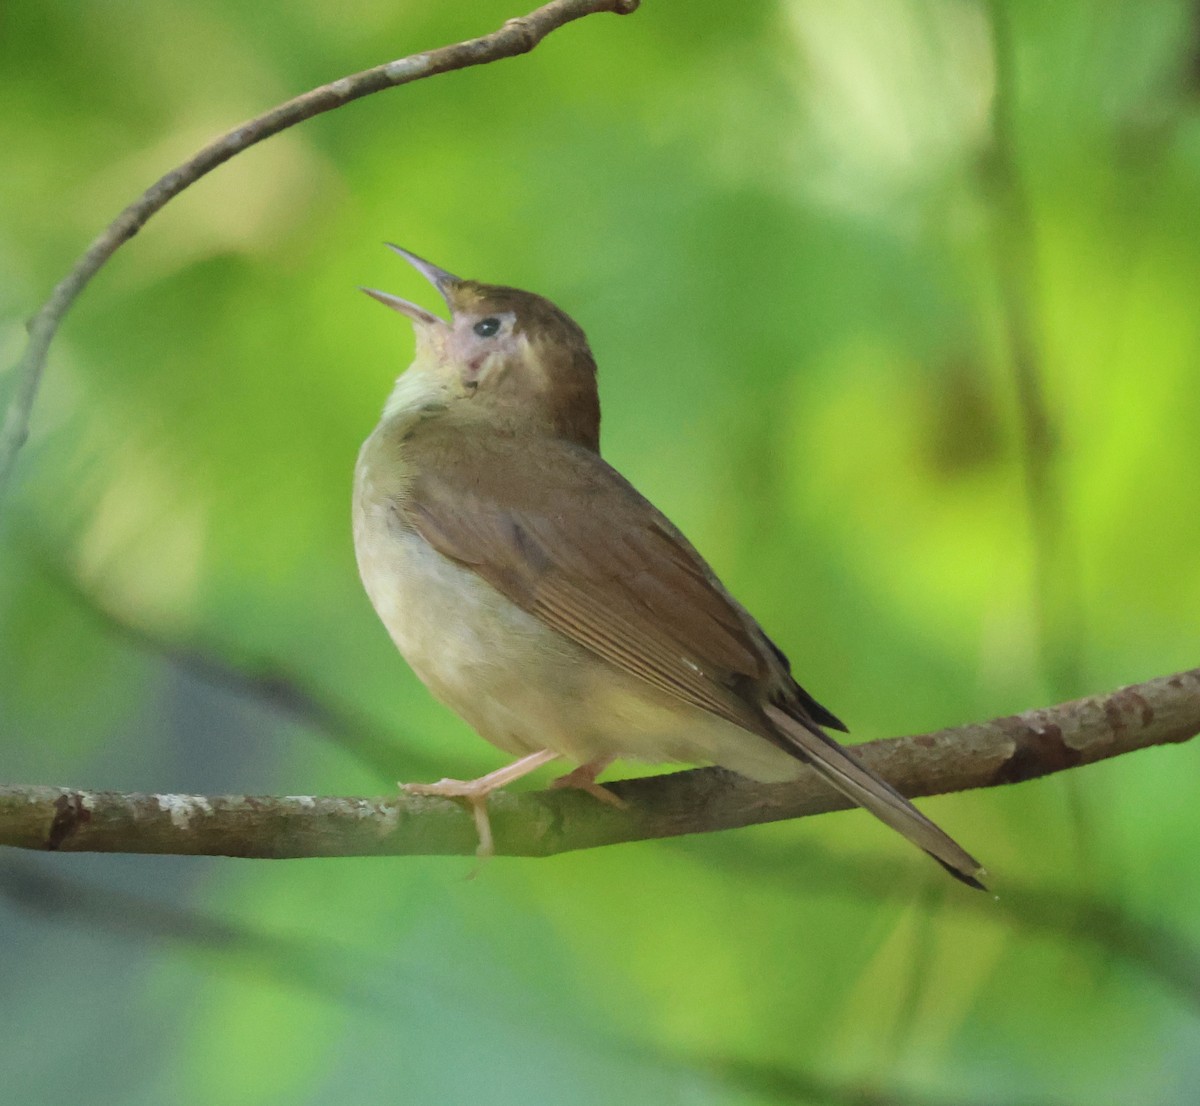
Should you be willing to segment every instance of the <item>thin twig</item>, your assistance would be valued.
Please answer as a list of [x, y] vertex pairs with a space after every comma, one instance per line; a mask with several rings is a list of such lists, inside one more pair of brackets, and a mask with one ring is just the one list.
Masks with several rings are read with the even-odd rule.
[[[1118, 963], [1156, 982], [1200, 1013], [1200, 947], [1178, 928], [1153, 915], [1138, 913], [1109, 894], [1075, 891], [1068, 881], [1036, 883], [1016, 878], [1004, 878], [1002, 892], [995, 896], [956, 895], [937, 869], [918, 858], [907, 861], [825, 848], [818, 842], [806, 841], [803, 851], [789, 850], [785, 859], [760, 845], [707, 846], [703, 860], [709, 868], [718, 868], [761, 889], [765, 883], [774, 882], [787, 894], [801, 893], [807, 900], [819, 896], [848, 897], [878, 903], [901, 887], [938, 895], [938, 907], [975, 916], [992, 924], [1007, 924], [1014, 934], [1046, 936], [1075, 951], [1091, 946], [1106, 963]], [[682, 841], [676, 846], [682, 854], [694, 857], [697, 845]]]
[[113, 254], [173, 198], [221, 164], [250, 147], [298, 123], [377, 92], [441, 74], [524, 54], [534, 49], [543, 38], [565, 24], [597, 12], [632, 13], [641, 0], [553, 0], [523, 17], [509, 20], [497, 31], [474, 39], [395, 60], [321, 86], [277, 106], [220, 136], [184, 163], [167, 173], [118, 215], [93, 242], [28, 322], [28, 344], [14, 371], [15, 390], [0, 427], [0, 498], [4, 493], [18, 453], [28, 436], [30, 419], [50, 345], [68, 310], [91, 279]]
[[1078, 586], [1077, 555], [1065, 514], [1060, 467], [1062, 432], [1046, 395], [1043, 360], [1032, 296], [1038, 270], [1035, 216], [1020, 169], [1016, 114], [1017, 71], [1010, 10], [999, 0], [992, 0], [989, 7], [995, 59], [996, 84], [992, 108], [992, 145], [985, 163], [985, 183], [991, 187], [996, 226], [995, 241], [1000, 308], [1012, 371], [1021, 440], [1021, 456], [1033, 557], [1033, 603], [1039, 661], [1052, 696], [1075, 694], [1081, 675], [1082, 608]]
[[[992, 110], [992, 145], [987, 165], [994, 209], [997, 274], [1001, 313], [1011, 366], [1020, 436], [1020, 452], [1032, 556], [1032, 609], [1039, 669], [1051, 697], [1076, 694], [1081, 684], [1084, 633], [1078, 551], [1066, 511], [1062, 471], [1063, 429], [1053, 412], [1046, 393], [1044, 359], [1032, 297], [1038, 271], [1036, 218], [1021, 170], [1018, 137], [1017, 102], [1019, 74], [1012, 13], [1001, 0], [991, 0], [988, 6], [995, 63], [995, 89]], [[1090, 866], [1089, 845], [1094, 838], [1089, 811], [1078, 788], [1068, 784], [1066, 794], [1075, 841], [1085, 867]]]
[[[41, 786], [0, 786], [0, 844], [42, 850], [160, 853], [271, 858], [365, 855], [471, 855], [478, 844], [471, 815], [454, 801], [405, 794], [371, 798], [298, 796], [274, 797], [128, 794]], [[1200, 733], [1200, 668], [1025, 714], [920, 735], [879, 740], [855, 747], [864, 762], [904, 793], [913, 797], [1019, 782], [1156, 745], [1183, 742]], [[709, 768], [607, 784], [628, 806], [620, 811], [579, 793], [558, 790], [493, 796], [490, 804], [498, 854], [541, 856], [617, 843], [708, 832], [823, 813], [852, 805], [813, 772], [790, 784], [758, 784], [720, 769]]]
[[892, 1087], [869, 1080], [858, 1082], [834, 1079], [808, 1071], [765, 1062], [734, 1058], [718, 1059], [709, 1057], [695, 1062], [730, 1086], [753, 1092], [758, 1096], [769, 1095], [772, 1102], [780, 1104], [796, 1103], [805, 1106], [820, 1102], [824, 1106], [1065, 1106], [1068, 1100], [1056, 1097], [1033, 1097], [1019, 1092], [998, 1097], [976, 1097], [970, 1094], [949, 1094], [945, 1092], [919, 1092], [899, 1087]]

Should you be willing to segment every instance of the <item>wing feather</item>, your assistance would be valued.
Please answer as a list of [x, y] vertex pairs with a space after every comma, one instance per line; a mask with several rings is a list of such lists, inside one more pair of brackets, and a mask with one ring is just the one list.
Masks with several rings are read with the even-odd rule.
[[757, 732], [770, 731], [748, 689], [764, 683], [793, 686], [785, 661], [744, 609], [730, 597], [706, 563], [671, 523], [596, 454], [565, 443], [518, 444], [501, 441], [476, 442], [479, 453], [467, 465], [420, 465], [399, 507], [406, 521], [440, 552], [472, 568], [513, 602], [613, 664], [676, 697]]

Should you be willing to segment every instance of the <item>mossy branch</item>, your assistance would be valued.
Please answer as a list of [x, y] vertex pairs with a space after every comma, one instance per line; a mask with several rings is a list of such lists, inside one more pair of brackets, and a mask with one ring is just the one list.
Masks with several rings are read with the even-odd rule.
[[[278, 858], [381, 855], [472, 855], [478, 843], [471, 814], [454, 801], [397, 794], [380, 797], [276, 797], [131, 794], [40, 786], [1, 786], [0, 791], [0, 843], [29, 849]], [[1107, 693], [1020, 714], [923, 734], [873, 741], [853, 748], [865, 763], [910, 797], [984, 788], [1036, 778], [1152, 746], [1186, 741], [1200, 732], [1200, 669], [1192, 669]], [[589, 795], [559, 790], [495, 794], [490, 802], [498, 855], [540, 856], [633, 841], [709, 832], [844, 809], [851, 804], [813, 772], [786, 784], [758, 784], [714, 767], [606, 784], [628, 804], [623, 811], [598, 803]]]

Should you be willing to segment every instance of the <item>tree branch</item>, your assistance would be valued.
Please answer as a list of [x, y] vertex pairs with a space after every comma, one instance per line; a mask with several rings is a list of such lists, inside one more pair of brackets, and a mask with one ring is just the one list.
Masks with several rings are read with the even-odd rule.
[[105, 632], [150, 656], [157, 657], [212, 687], [240, 696], [317, 732], [328, 742], [343, 750], [382, 780], [393, 781], [401, 763], [411, 772], [435, 772], [427, 756], [402, 748], [403, 734], [391, 732], [357, 709], [324, 696], [282, 662], [272, 658], [243, 656], [235, 661], [224, 648], [197, 635], [185, 638], [172, 637], [129, 619], [124, 613], [106, 605], [97, 593], [87, 587], [68, 569], [62, 557], [50, 546], [37, 540], [25, 539], [33, 569]]
[[[471, 816], [452, 800], [404, 795], [371, 798], [295, 796], [283, 797], [149, 795], [38, 786], [0, 786], [0, 844], [40, 850], [158, 853], [274, 858], [379, 855], [471, 855], [478, 844]], [[865, 762], [910, 798], [1019, 782], [1156, 745], [1186, 741], [1200, 732], [1200, 668], [1048, 708], [925, 734], [874, 741], [855, 748]], [[759, 784], [720, 769], [707, 768], [608, 784], [629, 806], [617, 811], [577, 792], [497, 793], [490, 801], [498, 854], [516, 856], [542, 856], [604, 845], [714, 831], [846, 809], [851, 804], [813, 773], [786, 784]]]
[[27, 323], [28, 344], [14, 371], [15, 390], [0, 427], [0, 497], [5, 491], [17, 454], [28, 436], [29, 424], [50, 344], [70, 307], [98, 270], [168, 202], [213, 169], [252, 146], [296, 124], [376, 92], [446, 73], [528, 53], [549, 33], [570, 22], [598, 12], [632, 13], [641, 0], [552, 0], [527, 15], [507, 21], [499, 30], [475, 39], [402, 58], [325, 84], [279, 105], [220, 136], [188, 160], [165, 175], [125, 209], [98, 236]]
[[45, 921], [72, 926], [94, 937], [100, 934], [126, 938], [141, 945], [171, 943], [211, 957], [220, 967], [257, 975], [321, 998], [396, 1016], [395, 996], [373, 982], [379, 977], [376, 965], [330, 944], [271, 932], [246, 923], [211, 914], [192, 904], [182, 905], [131, 894], [46, 871], [46, 864], [34, 859], [0, 858], [0, 900]]

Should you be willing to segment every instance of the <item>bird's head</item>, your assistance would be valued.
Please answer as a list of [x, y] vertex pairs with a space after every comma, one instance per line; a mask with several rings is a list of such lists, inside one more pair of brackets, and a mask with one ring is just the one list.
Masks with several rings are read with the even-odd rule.
[[451, 314], [448, 322], [413, 302], [370, 288], [362, 291], [413, 321], [416, 337], [416, 354], [412, 365], [400, 376], [385, 408], [385, 416], [444, 418], [468, 428], [475, 425], [506, 433], [548, 434], [597, 451], [600, 417], [595, 364], [582, 329], [565, 313], [544, 297], [514, 288], [463, 280], [399, 247], [389, 247], [416, 268], [441, 294]]

